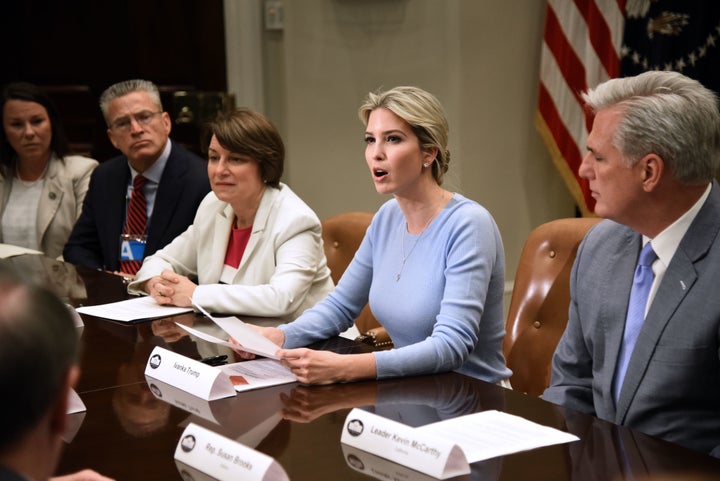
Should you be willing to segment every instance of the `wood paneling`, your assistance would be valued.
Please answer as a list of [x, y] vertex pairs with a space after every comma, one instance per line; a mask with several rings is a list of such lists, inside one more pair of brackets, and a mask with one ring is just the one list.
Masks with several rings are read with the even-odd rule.
[[226, 79], [223, 12], [222, 0], [154, 0], [150, 2], [139, 0], [112, 1], [80, 0], [58, 2], [53, 0], [25, 0], [21, 2], [3, 2], [0, 6], [0, 40], [4, 46], [0, 74], [0, 84], [21, 80], [47, 87], [56, 101], [71, 141], [79, 149], [90, 149], [91, 155], [102, 161], [118, 153], [108, 141], [97, 103], [100, 93], [110, 84], [130, 78], [145, 78], [154, 82], [167, 93], [174, 87], [202, 91], [226, 91]]

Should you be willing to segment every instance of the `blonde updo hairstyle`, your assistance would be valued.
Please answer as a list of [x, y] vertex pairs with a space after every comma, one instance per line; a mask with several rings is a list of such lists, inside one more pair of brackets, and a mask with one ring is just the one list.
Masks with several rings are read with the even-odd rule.
[[444, 175], [448, 170], [450, 159], [450, 153], [447, 149], [449, 134], [449, 126], [445, 112], [441, 104], [435, 96], [417, 87], [409, 86], [401, 86], [382, 92], [369, 93], [359, 110], [359, 116], [363, 123], [367, 126], [371, 112], [379, 108], [385, 108], [404, 120], [408, 123], [419, 140], [420, 148], [423, 152], [429, 152], [433, 147], [437, 149], [437, 154], [432, 163], [432, 174], [438, 185], [442, 185]]

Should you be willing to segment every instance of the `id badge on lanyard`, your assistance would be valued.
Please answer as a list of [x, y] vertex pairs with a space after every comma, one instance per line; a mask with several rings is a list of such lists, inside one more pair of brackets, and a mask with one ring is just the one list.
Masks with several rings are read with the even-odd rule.
[[145, 249], [147, 239], [147, 235], [125, 234], [120, 235], [120, 261], [143, 261]]

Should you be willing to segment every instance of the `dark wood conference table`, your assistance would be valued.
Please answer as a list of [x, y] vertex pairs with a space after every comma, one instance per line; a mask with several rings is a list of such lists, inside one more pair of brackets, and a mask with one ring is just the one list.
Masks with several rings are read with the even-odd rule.
[[[472, 474], [457, 479], [490, 481], [545, 480], [720, 480], [720, 461], [649, 436], [509, 390], [455, 373], [321, 386], [303, 386], [296, 383], [241, 393], [234, 397], [209, 402], [175, 392], [161, 400], [152, 393], [143, 372], [149, 353], [158, 345], [197, 359], [214, 354], [218, 347], [190, 337], [173, 323], [178, 322], [213, 331], [212, 322], [192, 313], [130, 325], [83, 315], [82, 377], [76, 389], [88, 409], [85, 413], [71, 415], [72, 432], [68, 433], [58, 472], [63, 474], [89, 467], [118, 480], [200, 480], [183, 472], [173, 459], [178, 440], [187, 423], [193, 422], [274, 457], [292, 480], [427, 479], [421, 474], [368, 455], [361, 469], [351, 467], [348, 449], [339, 442], [346, 416], [352, 407], [363, 407], [388, 418], [415, 426], [489, 409], [499, 410], [578, 435], [580, 441], [523, 452], [472, 464]], [[3, 260], [40, 280], [73, 306], [98, 304], [127, 299], [126, 287], [120, 277], [74, 266], [40, 256], [26, 255]], [[343, 352], [362, 352], [369, 347], [339, 337], [312, 347]], [[245, 319], [254, 322], [277, 322], [269, 319]]]

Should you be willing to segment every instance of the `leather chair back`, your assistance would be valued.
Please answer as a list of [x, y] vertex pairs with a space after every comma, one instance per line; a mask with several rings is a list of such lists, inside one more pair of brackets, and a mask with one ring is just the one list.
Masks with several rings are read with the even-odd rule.
[[[333, 281], [337, 284], [354, 256], [374, 215], [368, 212], [347, 212], [327, 218], [322, 223], [322, 235], [325, 253]], [[372, 314], [367, 304], [355, 321], [356, 326], [361, 334], [365, 334], [378, 328], [384, 329]], [[381, 337], [378, 331], [373, 333]]]
[[322, 235], [325, 253], [333, 281], [337, 284], [356, 252], [374, 215], [368, 212], [347, 212], [327, 218], [322, 223]]
[[564, 218], [545, 223], [532, 231], [525, 244], [521, 253], [509, 308], [503, 350], [508, 366], [513, 372], [511, 383], [514, 389], [538, 397], [549, 384], [552, 356], [567, 324], [570, 298], [569, 277], [579, 244], [589, 229], [602, 219], [596, 218]]

